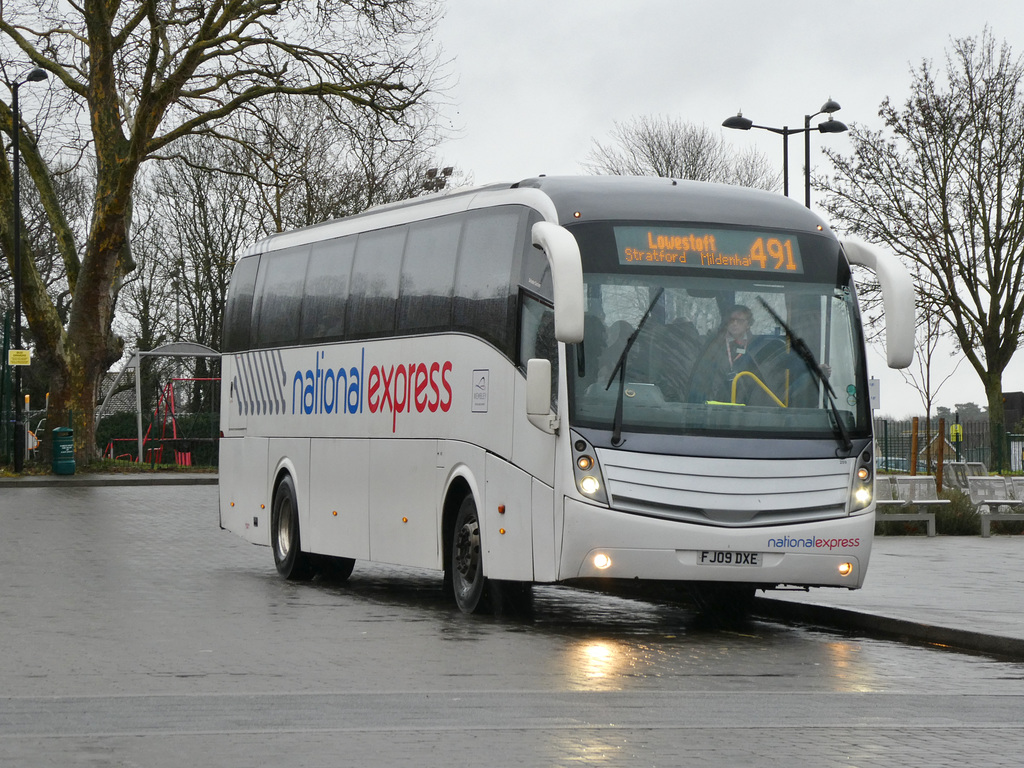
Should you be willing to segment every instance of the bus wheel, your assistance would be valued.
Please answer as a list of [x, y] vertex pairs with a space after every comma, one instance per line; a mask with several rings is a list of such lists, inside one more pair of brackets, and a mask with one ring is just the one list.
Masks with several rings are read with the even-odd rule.
[[451, 563], [452, 587], [457, 605], [464, 613], [476, 613], [486, 609], [484, 597], [485, 585], [478, 516], [476, 507], [472, 497], [468, 495], [462, 502], [456, 518], [451, 546]]
[[288, 580], [303, 581], [311, 579], [315, 574], [314, 560], [311, 555], [301, 551], [297, 500], [293, 482], [289, 476], [285, 476], [279, 485], [274, 498], [271, 520], [271, 543], [278, 572]]

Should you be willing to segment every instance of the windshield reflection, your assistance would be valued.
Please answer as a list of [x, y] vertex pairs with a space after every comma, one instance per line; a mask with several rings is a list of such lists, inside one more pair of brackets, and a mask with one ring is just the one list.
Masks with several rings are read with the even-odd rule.
[[[836, 417], [850, 433], [865, 428], [867, 396], [853, 296], [847, 287], [805, 282], [758, 283], [748, 279], [702, 278], [685, 275], [586, 274], [586, 309], [583, 351], [573, 368], [573, 424], [604, 429], [620, 427], [633, 431], [736, 432], [764, 431], [802, 436], [833, 436]], [[820, 365], [821, 377], [794, 348], [793, 337], [799, 338]], [[826, 383], [837, 393], [835, 415], [825, 393]]]

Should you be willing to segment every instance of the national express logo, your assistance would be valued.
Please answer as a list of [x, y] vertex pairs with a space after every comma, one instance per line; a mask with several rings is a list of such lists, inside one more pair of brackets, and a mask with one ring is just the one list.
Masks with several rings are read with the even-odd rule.
[[409, 362], [394, 364], [374, 364], [366, 369], [366, 348], [361, 348], [357, 365], [336, 367], [325, 363], [326, 353], [316, 349], [311, 367], [293, 371], [286, 370], [281, 352], [277, 349], [237, 355], [236, 373], [231, 385], [237, 397], [239, 415], [352, 415], [366, 413], [391, 415], [393, 433], [396, 429], [399, 413], [449, 412], [453, 397], [450, 377], [454, 367], [451, 361]]
[[819, 538], [809, 537], [803, 538], [784, 536], [786, 537], [769, 539], [768, 544], [769, 549], [799, 550], [804, 549], [826, 549], [831, 550], [837, 548], [855, 548], [860, 546], [861, 541], [860, 537], [850, 538]]

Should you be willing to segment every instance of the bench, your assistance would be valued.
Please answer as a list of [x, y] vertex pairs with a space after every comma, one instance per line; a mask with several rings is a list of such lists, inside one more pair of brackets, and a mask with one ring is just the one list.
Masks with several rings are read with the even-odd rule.
[[1024, 520], [1024, 516], [1020, 510], [1024, 509], [1024, 501], [1016, 498], [1013, 492], [1013, 484], [1006, 478], [994, 476], [983, 477], [968, 476], [968, 485], [970, 500], [977, 510], [981, 521], [981, 537], [991, 537], [990, 525], [993, 520]]
[[[898, 476], [894, 478], [876, 477], [876, 520], [925, 521], [927, 536], [932, 537], [936, 535], [935, 513], [922, 507], [950, 504], [950, 500], [938, 498], [934, 476]], [[889, 512], [888, 508], [899, 508]]]
[[980, 462], [956, 461], [949, 461], [944, 464], [945, 470], [945, 477], [948, 484], [966, 493], [968, 492], [968, 483], [967, 478], [971, 476], [984, 477], [988, 477], [988, 471], [984, 463]]
[[936, 477], [931, 475], [917, 475], [919, 476], [899, 477], [895, 478], [897, 498], [905, 501], [909, 509], [915, 511], [907, 513], [909, 519], [914, 519], [911, 515], [918, 515], [917, 519], [925, 519], [927, 526], [927, 536], [936, 536], [935, 523], [935, 512], [923, 508], [928, 508], [949, 505], [952, 500], [938, 497]]
[[968, 473], [967, 463], [960, 461], [951, 461], [944, 464], [944, 475], [945, 483], [965, 493], [968, 491], [967, 481]]

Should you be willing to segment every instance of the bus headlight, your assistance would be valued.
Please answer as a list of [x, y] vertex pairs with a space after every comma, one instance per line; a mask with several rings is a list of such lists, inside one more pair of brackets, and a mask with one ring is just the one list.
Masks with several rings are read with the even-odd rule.
[[597, 454], [594, 448], [587, 440], [577, 433], [573, 432], [571, 438], [574, 477], [577, 488], [581, 495], [591, 500], [602, 503], [607, 504], [607, 497], [603, 475], [597, 460]]
[[873, 475], [871, 450], [865, 450], [858, 459], [857, 466], [855, 470], [851, 492], [851, 512], [862, 510], [869, 506], [873, 498]]

